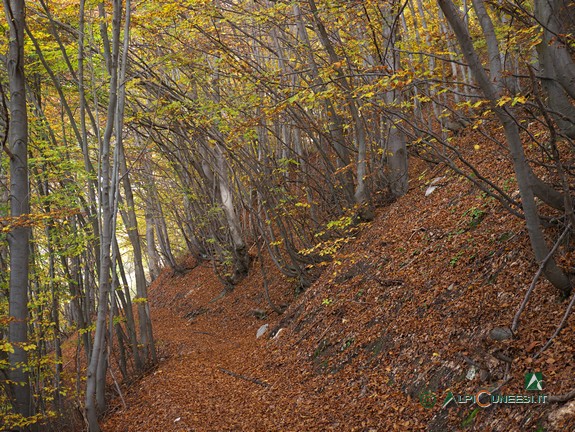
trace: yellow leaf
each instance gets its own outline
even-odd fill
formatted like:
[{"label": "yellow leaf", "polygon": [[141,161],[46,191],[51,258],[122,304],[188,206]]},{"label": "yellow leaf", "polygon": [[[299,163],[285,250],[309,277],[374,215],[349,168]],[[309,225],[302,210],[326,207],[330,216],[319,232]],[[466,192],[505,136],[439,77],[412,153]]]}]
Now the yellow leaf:
[{"label": "yellow leaf", "polygon": [[511,97],[507,96],[502,96],[497,103],[497,106],[501,107],[507,103],[512,100]]},{"label": "yellow leaf", "polygon": [[14,349],[12,345],[8,342],[7,341],[3,343],[0,343],[0,351],[4,352],[13,353],[14,353]]},{"label": "yellow leaf", "polygon": [[526,102],[526,98],[523,96],[518,96],[514,98],[511,104],[513,106],[514,106],[518,103],[524,104]]}]

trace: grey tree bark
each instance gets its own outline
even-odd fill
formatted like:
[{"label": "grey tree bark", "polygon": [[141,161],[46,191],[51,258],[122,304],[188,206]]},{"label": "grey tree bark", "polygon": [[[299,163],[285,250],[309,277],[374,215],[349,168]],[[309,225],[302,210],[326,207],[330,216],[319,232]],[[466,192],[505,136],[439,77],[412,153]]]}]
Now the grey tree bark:
[{"label": "grey tree bark", "polygon": [[538,21],[543,28],[543,36],[542,45],[548,47],[551,59],[555,68],[556,76],[558,81],[571,98],[575,99],[575,62],[569,49],[569,44],[564,35],[569,34],[572,29],[568,27],[572,25],[575,15],[570,1],[566,0],[535,0],[535,13]]},{"label": "grey tree bark", "polygon": [[140,340],[142,347],[142,356],[145,362],[149,354],[152,360],[156,358],[152,331],[152,327],[147,300],[147,281],[145,275],[143,261],[141,242],[137,224],[137,217],[135,211],[135,202],[124,153],[122,140],[118,139],[117,144],[119,148],[120,175],[122,179],[126,208],[120,211],[132,248],[136,287],[136,291],[138,298],[143,300],[138,302],[138,321],[140,329]]},{"label": "grey tree bark", "polygon": [[[126,79],[126,72],[128,61],[130,23],[131,19],[131,1],[126,0],[126,14],[124,26],[124,35],[122,57],[119,67],[119,90],[116,120],[116,144],[118,153],[119,171],[122,180],[127,209],[122,214],[133,252],[137,296],[140,300],[138,304],[138,320],[140,331],[140,338],[143,361],[148,361],[148,355],[155,364],[156,358],[149,307],[147,300],[147,282],[145,277],[140,239],[138,230],[134,199],[124,151],[123,136],[123,131],[126,91],[125,85]],[[133,352],[136,368],[140,371],[143,366],[138,352]]]},{"label": "grey tree bark", "polygon": [[[408,190],[408,163],[406,143],[405,137],[397,127],[392,117],[388,121],[388,133],[386,145],[385,147],[389,172],[389,186],[391,194],[396,198],[400,197],[406,194]],[[383,30],[385,40],[387,40],[387,49],[383,59],[386,65],[394,74],[400,67],[400,57],[399,50],[395,49],[399,31],[396,18],[399,12],[399,3],[395,1],[391,3],[385,11],[385,22]],[[385,102],[391,106],[398,105],[401,101],[401,94],[395,89],[387,92],[384,96]]]},{"label": "grey tree bark", "polygon": [[217,176],[221,202],[231,236],[235,255],[234,259],[235,273],[233,277],[233,283],[247,275],[249,267],[249,257],[242,233],[241,225],[234,206],[232,190],[230,186],[229,179],[227,162],[220,144],[216,144]]},{"label": "grey tree bark", "polygon": [[[323,102],[329,117],[329,128],[330,142],[337,156],[336,160],[338,171],[342,171],[337,174],[340,180],[340,184],[345,196],[345,205],[351,205],[355,202],[354,193],[354,182],[351,170],[345,168],[350,165],[350,153],[346,143],[344,131],[344,122],[342,117],[333,105],[331,101],[327,100]],[[326,85],[321,76],[313,53],[311,44],[305,23],[303,19],[301,10],[297,2],[293,2],[293,12],[296,22],[298,37],[302,40],[307,52],[307,60],[310,68],[311,76],[319,91],[325,90]],[[323,151],[319,147],[318,151]]]},{"label": "grey tree bark", "polygon": [[[3,155],[3,150],[7,148],[8,136],[8,126],[9,120],[7,96],[0,81],[0,217],[4,218],[9,216],[9,193],[8,174],[5,169],[1,159]],[[9,252],[8,245],[3,242],[0,245],[0,283],[5,286],[8,282],[9,272]],[[0,301],[4,302],[8,293],[4,290],[0,290]],[[0,355],[0,361],[8,362],[8,353],[2,352]],[[4,339],[8,336],[4,329],[0,329],[0,339]]]},{"label": "grey tree bark", "polygon": [[[9,29],[9,51],[7,59],[7,68],[10,94],[8,132],[8,145],[5,149],[10,156],[10,199],[11,217],[17,219],[30,213],[28,166],[28,123],[26,101],[26,84],[24,68],[24,50],[25,4],[24,0],[4,0],[4,10]],[[10,319],[8,334],[9,341],[13,346],[14,352],[9,354],[11,390],[13,395],[13,405],[14,411],[24,417],[28,417],[32,413],[30,384],[27,369],[28,357],[23,345],[27,342],[28,314],[29,246],[31,227],[19,223],[8,235],[8,240],[10,253],[9,310]]]},{"label": "grey tree bark", "polygon": [[159,276],[160,270],[159,266],[160,260],[155,243],[155,229],[153,215],[153,210],[151,204],[146,200],[145,220],[146,222],[146,247],[149,273],[151,281],[153,281]]},{"label": "grey tree bark", "polygon": [[113,183],[117,180],[117,159],[115,164],[111,165],[111,143],[114,130],[118,99],[118,70],[122,6],[121,0],[113,0],[112,50],[110,55],[107,59],[110,74],[109,95],[106,126],[100,147],[99,195],[101,224],[100,231],[100,266],[98,290],[98,304],[95,333],[91,356],[87,371],[85,403],[89,432],[100,432],[98,421],[99,415],[105,408],[105,380],[107,367],[106,344],[105,338],[109,296],[111,285],[111,271],[112,267],[111,252],[112,243],[114,238],[116,187]]},{"label": "grey tree bark", "polygon": [[492,81],[499,91],[503,90],[504,84],[502,77],[502,69],[501,54],[493,22],[489,16],[483,0],[472,0],[473,7],[478,18],[486,41],[488,54],[489,58],[490,74]]},{"label": "grey tree bark", "polygon": [[537,47],[542,85],[546,92],[548,97],[547,103],[553,112],[553,117],[564,134],[571,138],[575,138],[575,107],[572,102],[575,97],[575,64],[560,35],[564,32],[559,16],[568,13],[568,9],[564,0],[536,0],[535,5],[535,15],[543,30],[542,41]]}]

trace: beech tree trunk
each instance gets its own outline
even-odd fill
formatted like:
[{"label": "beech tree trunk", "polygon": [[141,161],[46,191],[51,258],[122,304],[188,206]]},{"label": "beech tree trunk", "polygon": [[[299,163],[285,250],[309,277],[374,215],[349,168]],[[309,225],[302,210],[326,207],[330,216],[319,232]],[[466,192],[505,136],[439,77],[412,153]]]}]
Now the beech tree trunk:
[{"label": "beech tree trunk", "polygon": [[155,351],[152,333],[152,328],[147,299],[147,281],[145,275],[140,237],[138,230],[134,198],[123,149],[122,141],[118,140],[120,160],[120,170],[126,203],[126,209],[121,212],[122,218],[127,231],[132,248],[137,297],[142,300],[138,302],[138,321],[140,329],[140,339],[142,347],[142,356],[145,362],[150,354],[152,359],[155,359]]},{"label": "beech tree trunk", "polygon": [[575,64],[561,37],[564,30],[558,17],[562,14],[568,13],[568,9],[562,0],[536,0],[535,5],[535,14],[543,29],[542,41],[537,47],[542,85],[548,96],[548,104],[553,112],[553,117],[564,134],[571,138],[575,138],[575,107],[572,102],[575,97]]},{"label": "beech tree trunk", "polygon": [[565,91],[571,98],[575,99],[575,62],[572,57],[573,52],[569,50],[569,42],[565,36],[572,31],[571,27],[575,18],[572,2],[565,0],[535,0],[535,11],[538,21],[543,28],[543,37],[542,44],[548,48],[550,55],[550,59],[554,64],[556,78]]},{"label": "beech tree trunk", "polygon": [[[11,215],[16,221],[30,212],[28,168],[28,122],[26,102],[26,84],[24,68],[24,48],[25,4],[24,0],[4,0],[4,9],[9,29],[9,51],[7,61],[7,69],[10,89],[8,149],[10,160],[10,201]],[[10,250],[9,313],[10,319],[8,335],[14,351],[9,354],[11,390],[13,397],[13,407],[15,412],[25,418],[31,415],[31,396],[29,378],[26,368],[28,357],[23,345],[27,343],[28,315],[29,247],[31,227],[19,223],[7,236]]]},{"label": "beech tree trunk", "polygon": [[[324,100],[324,105],[328,114],[329,120],[329,142],[336,154],[336,162],[339,173],[329,173],[337,175],[340,180],[339,182],[344,193],[346,205],[351,205],[355,202],[355,197],[353,176],[351,170],[345,168],[350,165],[350,153],[346,143],[344,131],[344,120],[330,100]],[[303,19],[301,10],[297,2],[293,2],[293,13],[296,20],[297,28],[297,33],[306,48],[308,65],[309,65],[311,76],[319,91],[325,90],[326,86],[321,76],[315,59],[305,23]],[[323,151],[319,147],[318,151]]]},{"label": "beech tree trunk", "polygon": [[[106,342],[105,338],[109,296],[111,287],[111,271],[112,267],[111,250],[114,235],[115,219],[116,181],[117,160],[111,165],[111,143],[115,125],[118,99],[118,69],[122,5],[121,0],[114,0],[113,4],[112,37],[112,51],[107,60],[110,74],[109,91],[109,96],[106,127],[100,147],[100,170],[98,178],[99,182],[101,227],[100,232],[100,266],[98,290],[98,302],[96,324],[93,347],[87,372],[85,406],[89,432],[100,432],[98,421],[99,416],[104,410],[106,405],[105,396],[105,382],[107,367]],[[103,33],[107,34],[104,28]]]},{"label": "beech tree trunk", "polygon": [[349,110],[353,123],[357,152],[357,171],[354,194],[354,201],[358,208],[358,214],[362,219],[367,220],[373,219],[374,215],[373,209],[369,199],[369,191],[365,180],[367,176],[367,147],[365,125],[364,119],[362,118],[357,102],[352,94],[352,87],[341,66],[342,62],[333,45],[330,39],[324,24],[319,15],[315,0],[308,0],[314,21],[318,37],[324,49],[327,53],[332,66],[336,70],[337,81],[342,88],[346,97]]},{"label": "beech tree trunk", "polygon": [[473,7],[478,18],[486,41],[489,58],[490,74],[492,81],[499,91],[503,90],[504,83],[502,77],[502,69],[501,54],[493,23],[489,16],[484,3],[483,0],[472,0]]},{"label": "beech tree trunk", "polygon": [[150,280],[153,281],[159,276],[160,270],[159,266],[160,264],[160,258],[157,251],[155,243],[155,229],[153,217],[153,210],[147,199],[146,204],[145,216],[146,226],[146,247]]},{"label": "beech tree trunk", "polygon": [[233,197],[229,182],[227,164],[220,144],[216,144],[217,174],[221,201],[224,212],[231,236],[234,250],[234,261],[235,273],[233,277],[233,283],[235,283],[248,274],[249,265],[249,257],[245,243],[243,239],[240,222],[235,209],[233,201]]},{"label": "beech tree trunk", "polygon": [[[123,131],[126,91],[125,83],[128,60],[130,23],[131,19],[131,1],[127,0],[126,5],[126,11],[122,57],[119,67],[119,91],[116,120],[116,142],[119,166],[119,171],[123,185],[127,208],[122,214],[123,220],[127,230],[129,239],[132,246],[137,296],[139,300],[138,305],[138,320],[140,331],[140,338],[143,361],[147,361],[149,356],[155,364],[156,358],[149,308],[147,301],[147,282],[145,277],[140,239],[138,230],[134,199],[131,183],[124,152]],[[143,366],[140,360],[140,352],[133,352],[136,368],[140,371]],[[131,302],[127,306],[132,307]]]},{"label": "beech tree trunk", "polygon": [[[406,194],[408,190],[408,163],[406,143],[405,137],[397,127],[393,119],[391,117],[388,121],[388,131],[387,142],[385,148],[386,152],[389,177],[388,181],[391,194],[396,198],[400,197]],[[387,40],[387,49],[383,59],[385,66],[394,73],[400,68],[400,57],[399,52],[396,48],[396,42],[398,37],[399,31],[396,18],[399,13],[399,3],[395,1],[385,10],[385,22],[383,30],[385,40]],[[384,96],[385,102],[392,107],[399,105],[401,101],[401,96],[397,90],[390,90]]]}]

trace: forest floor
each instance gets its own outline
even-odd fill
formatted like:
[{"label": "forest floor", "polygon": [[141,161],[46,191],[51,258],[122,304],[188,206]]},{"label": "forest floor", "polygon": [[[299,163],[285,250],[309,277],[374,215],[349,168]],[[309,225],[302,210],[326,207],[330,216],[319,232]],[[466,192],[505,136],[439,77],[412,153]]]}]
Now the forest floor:
[{"label": "forest floor", "polygon": [[[560,300],[556,291],[544,280],[538,282],[513,338],[500,341],[489,336],[492,328],[509,327],[537,270],[521,220],[506,213],[499,202],[482,194],[466,180],[443,166],[418,164],[407,196],[379,210],[375,220],[350,237],[311,288],[296,296],[293,283],[271,268],[266,269],[272,302],[290,305],[280,317],[267,304],[257,259],[249,276],[225,296],[218,298],[223,287],[206,261],[182,276],[174,276],[167,269],[150,289],[151,308],[160,359],[158,367],[123,391],[124,402],[116,397],[103,425],[106,432],[149,431],[454,431],[465,430],[514,431],[575,431],[575,401],[559,404],[501,404],[483,408],[470,402],[441,406],[450,390],[454,395],[475,395],[478,390],[498,388],[502,395],[561,395],[575,388],[574,319],[569,319],[565,328],[539,357],[535,355],[557,329],[569,302]],[[495,160],[487,145],[479,151],[471,145],[459,150],[484,172],[495,173],[495,181],[512,195],[516,194],[511,168],[506,160]],[[527,372],[543,373],[544,391],[527,391],[524,384]],[[562,246],[558,252],[560,266],[573,270],[573,253]],[[270,331],[257,340],[256,331],[267,322]],[[549,244],[561,233],[548,229]],[[435,178],[438,188],[426,196],[429,185]]]}]

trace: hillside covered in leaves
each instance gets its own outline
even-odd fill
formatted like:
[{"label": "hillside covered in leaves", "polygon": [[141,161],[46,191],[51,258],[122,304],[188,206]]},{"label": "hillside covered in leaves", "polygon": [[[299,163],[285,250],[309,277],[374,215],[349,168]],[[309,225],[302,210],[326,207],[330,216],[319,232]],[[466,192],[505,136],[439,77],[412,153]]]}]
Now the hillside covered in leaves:
[{"label": "hillside covered in leaves", "polygon": [[[208,263],[186,262],[191,271],[180,277],[167,269],[151,288],[150,297],[161,360],[156,369],[122,391],[123,400],[116,395],[103,428],[110,431],[219,431],[226,430],[263,431],[340,430],[359,431],[566,431],[575,428],[574,402],[533,405],[502,405],[486,408],[470,403],[441,407],[448,393],[475,395],[481,389],[499,389],[501,394],[525,394],[524,378],[527,371],[543,371],[545,382],[544,395],[567,396],[575,386],[573,367],[573,320],[569,321],[549,347],[544,348],[568,312],[549,283],[539,280],[511,338],[500,340],[494,330],[511,327],[537,270],[531,256],[527,234],[519,219],[509,219],[501,206],[454,172],[440,165],[419,166],[425,174],[410,183],[408,195],[378,211],[373,222],[360,227],[336,254],[313,285],[294,300],[293,283],[274,272],[266,275],[271,300],[277,304],[292,303],[284,313],[277,315],[267,302],[263,276],[254,272],[225,297],[219,298],[221,288]],[[473,148],[474,136],[460,138],[459,149],[479,166],[489,169],[494,163]],[[503,184],[511,173],[510,164],[498,168],[497,182]],[[420,398],[431,391],[437,398],[434,407],[423,407]],[[255,335],[264,324],[268,330],[258,339]],[[439,186],[431,194],[430,185]]]}]

